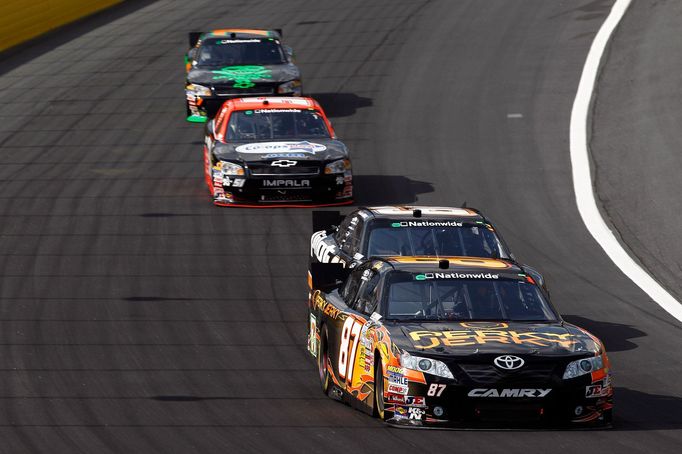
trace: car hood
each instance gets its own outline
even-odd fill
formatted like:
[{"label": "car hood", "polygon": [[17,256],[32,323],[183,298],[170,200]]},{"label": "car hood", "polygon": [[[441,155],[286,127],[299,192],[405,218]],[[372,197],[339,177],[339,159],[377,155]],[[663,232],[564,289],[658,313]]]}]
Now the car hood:
[{"label": "car hood", "polygon": [[464,356],[475,354],[525,354],[555,356],[562,356],[591,353],[593,354],[601,350],[601,346],[595,338],[576,326],[565,323],[517,323],[511,322],[501,323],[479,322],[455,323],[432,322],[403,324],[387,323],[386,326],[390,333],[392,341],[400,348],[416,355],[423,353],[435,355]]},{"label": "car hood", "polygon": [[346,146],[340,141],[333,139],[311,139],[309,140],[267,141],[230,143],[218,143],[214,149],[214,153],[217,158],[225,160],[256,161],[265,161],[281,159],[288,159],[294,161],[327,161],[348,158],[348,152]]},{"label": "car hood", "polygon": [[188,82],[207,86],[233,84],[231,85],[239,85],[234,88],[248,88],[248,85],[255,83],[278,82],[284,82],[300,78],[300,73],[298,68],[294,65],[290,63],[278,65],[245,65],[205,68],[194,68],[190,70],[187,76]]}]

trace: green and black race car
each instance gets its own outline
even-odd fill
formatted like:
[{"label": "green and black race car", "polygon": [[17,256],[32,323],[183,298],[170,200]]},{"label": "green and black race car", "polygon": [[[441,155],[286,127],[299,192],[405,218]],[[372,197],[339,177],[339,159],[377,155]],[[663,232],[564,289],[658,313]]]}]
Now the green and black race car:
[{"label": "green and black race car", "polygon": [[293,62],[293,49],[281,44],[282,30],[236,29],[222,29],[208,32],[194,32],[189,34],[190,48],[185,58],[186,70],[186,106],[187,120],[191,122],[204,122],[215,115],[224,101],[231,98],[261,96],[301,96],[301,77],[299,69]]}]

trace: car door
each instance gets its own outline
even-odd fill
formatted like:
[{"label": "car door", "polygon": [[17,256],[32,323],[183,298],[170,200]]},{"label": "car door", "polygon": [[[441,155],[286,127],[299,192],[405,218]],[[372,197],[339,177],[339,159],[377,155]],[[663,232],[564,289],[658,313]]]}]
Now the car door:
[{"label": "car door", "polygon": [[335,327],[336,337],[334,345],[334,350],[329,353],[339,386],[348,396],[352,397],[351,404],[355,406],[367,407],[372,405],[370,399],[373,389],[374,353],[373,348],[374,344],[371,329],[375,324],[371,317],[377,304],[377,292],[381,277],[379,272],[373,268],[372,263],[365,263],[351,273],[347,286],[339,295],[342,302],[340,306],[343,316],[337,318],[338,322]]}]

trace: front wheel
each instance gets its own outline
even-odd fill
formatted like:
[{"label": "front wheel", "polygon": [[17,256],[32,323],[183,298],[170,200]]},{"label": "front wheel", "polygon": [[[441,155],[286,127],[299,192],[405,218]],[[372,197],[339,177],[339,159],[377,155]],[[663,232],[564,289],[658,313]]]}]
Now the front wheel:
[{"label": "front wheel", "polygon": [[[374,382],[374,402],[373,415],[382,420],[384,419],[385,415],[384,392],[383,393],[384,385],[383,369],[380,357],[375,361]],[[379,356],[377,351],[377,357]]]},{"label": "front wheel", "polygon": [[329,373],[327,368],[328,360],[328,354],[327,341],[326,326],[323,330],[320,341],[318,345],[318,369],[320,381],[322,392],[326,395],[328,395],[330,378]]}]

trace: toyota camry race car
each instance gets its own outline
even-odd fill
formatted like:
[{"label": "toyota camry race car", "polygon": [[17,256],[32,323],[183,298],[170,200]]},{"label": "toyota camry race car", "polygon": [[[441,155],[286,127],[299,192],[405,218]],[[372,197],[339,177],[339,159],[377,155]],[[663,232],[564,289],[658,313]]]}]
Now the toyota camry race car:
[{"label": "toyota camry race car", "polygon": [[352,173],[349,153],[344,144],[338,140],[320,105],[314,99],[295,97],[263,97],[259,98],[242,98],[226,101],[215,119],[206,123],[204,153],[205,179],[216,205],[227,206],[237,205],[257,207],[270,206],[299,206],[312,204],[316,206],[342,205],[352,203]]},{"label": "toyota camry race car", "polygon": [[224,29],[207,32],[194,32],[189,35],[190,49],[185,57],[186,75],[186,100],[187,120],[191,122],[205,122],[208,118],[212,118],[226,99],[247,96],[301,96],[301,78],[299,69],[293,62],[293,52],[291,47],[281,45],[281,30],[233,29]]},{"label": "toyota camry race car", "polygon": [[339,285],[338,278],[349,270],[338,264],[315,264],[314,294],[310,302],[308,348],[317,361],[321,386],[325,394],[393,424],[411,427],[492,427],[549,426],[588,427],[610,425],[612,416],[613,396],[609,361],[601,341],[583,329],[563,321],[549,302],[549,297],[523,268],[506,260],[463,257],[392,257],[368,260],[351,271],[349,276]]},{"label": "toyota camry race car", "polygon": [[[385,206],[361,208],[344,217],[334,211],[313,211],[313,234],[311,238],[310,263],[339,263],[352,268],[372,256],[461,256],[499,258],[515,261],[514,256],[490,220],[478,210],[470,208],[413,206]],[[542,275],[530,266],[523,267],[541,286],[545,285]]]}]

